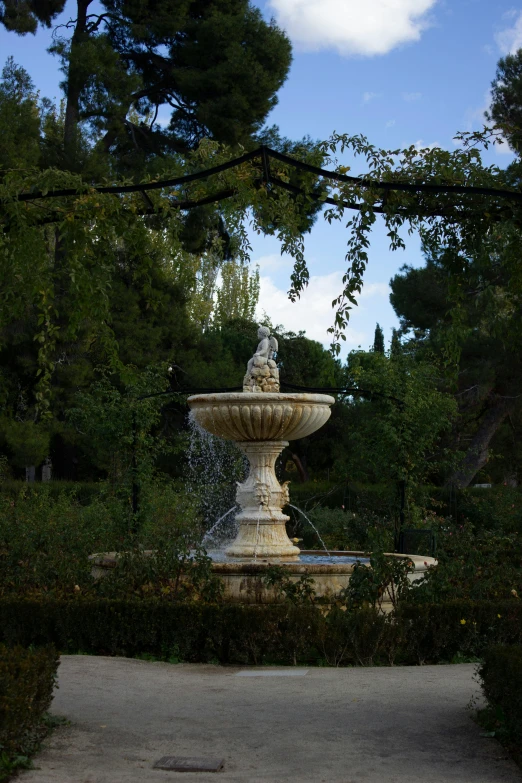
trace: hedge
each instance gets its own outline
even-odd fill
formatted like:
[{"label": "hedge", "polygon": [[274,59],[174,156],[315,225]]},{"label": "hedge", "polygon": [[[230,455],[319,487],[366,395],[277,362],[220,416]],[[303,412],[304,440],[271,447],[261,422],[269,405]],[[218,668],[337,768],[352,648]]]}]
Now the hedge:
[{"label": "hedge", "polygon": [[25,649],[20,646],[8,647],[0,644],[0,755],[7,759],[20,755],[25,755],[33,750],[38,738],[38,730],[43,715],[50,705],[55,682],[58,663],[58,656],[55,648],[51,644],[39,649]]},{"label": "hedge", "polygon": [[458,601],[429,605],[403,605],[395,615],[382,615],[372,608],[346,612],[336,607],[327,614],[313,604],[241,605],[237,604],[177,603],[159,599],[114,599],[38,600],[2,598],[0,602],[0,642],[27,646],[53,643],[62,652],[83,652],[95,654],[133,656],[145,653],[159,658],[189,661],[252,664],[267,662],[294,664],[298,661],[333,665],[410,664],[448,662],[460,657],[480,657],[491,644],[522,644],[522,602],[515,600],[498,602]]},{"label": "hedge", "polygon": [[484,654],[484,662],[479,670],[485,695],[489,703],[496,711],[500,708],[504,730],[507,736],[508,741],[513,742],[520,755],[522,751],[522,648],[518,645],[503,646],[497,645],[486,650]]}]

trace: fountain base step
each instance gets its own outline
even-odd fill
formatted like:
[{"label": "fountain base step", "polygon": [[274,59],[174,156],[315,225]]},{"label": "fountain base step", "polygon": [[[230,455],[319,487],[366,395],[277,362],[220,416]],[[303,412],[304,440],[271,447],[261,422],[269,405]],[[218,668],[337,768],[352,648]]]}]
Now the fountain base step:
[{"label": "fountain base step", "polygon": [[[324,552],[301,550],[299,559],[293,560],[272,557],[240,560],[233,559],[213,560],[212,570],[223,582],[225,600],[232,602],[254,604],[279,603],[283,600],[281,594],[274,588],[266,584],[265,577],[270,568],[276,565],[282,566],[290,579],[296,582],[303,576],[311,576],[316,597],[325,600],[332,599],[342,590],[347,587],[356,561],[368,563],[368,554],[361,552],[352,552],[338,551],[326,556]],[[412,555],[399,555],[390,553],[387,557],[397,557],[410,560],[413,564],[412,572],[408,576],[409,581],[413,583],[422,579],[428,568],[438,565],[433,557]],[[382,607],[383,611],[391,611],[393,607],[390,598],[385,598]]]},{"label": "fountain base step", "polygon": [[[312,577],[314,590],[317,597],[327,600],[333,598],[343,589],[347,587],[356,561],[368,562],[367,553],[352,551],[343,551],[331,552],[327,557],[324,552],[299,550],[300,558],[276,557],[258,558],[254,561],[251,557],[242,559],[236,557],[228,558],[225,552],[208,552],[213,561],[211,567],[214,574],[219,577],[223,584],[225,601],[252,604],[279,603],[283,600],[280,594],[272,587],[267,585],[265,578],[269,569],[275,565],[283,566],[290,580],[297,581],[304,575]],[[118,565],[120,554],[116,552],[95,554],[90,557],[92,565],[92,575],[96,578],[102,578]],[[408,576],[409,581],[413,583],[422,579],[428,568],[436,566],[437,562],[434,558],[426,556],[398,554],[390,554],[386,556],[408,559],[413,563],[413,570]],[[385,599],[382,607],[384,611],[390,611],[392,607],[391,601]]]}]

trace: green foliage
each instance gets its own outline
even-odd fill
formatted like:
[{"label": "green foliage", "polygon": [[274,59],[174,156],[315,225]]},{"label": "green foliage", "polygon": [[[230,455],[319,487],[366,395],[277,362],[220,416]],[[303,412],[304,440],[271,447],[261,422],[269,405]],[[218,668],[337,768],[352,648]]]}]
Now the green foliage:
[{"label": "green foliage", "polygon": [[439,373],[435,364],[419,360],[405,352],[389,356],[374,352],[357,351],[349,354],[346,372],[346,385],[366,390],[365,396],[355,396],[344,401],[345,411],[345,452],[343,470],[350,480],[379,484],[384,482],[395,485],[401,481],[407,482],[407,523],[412,525],[417,515],[417,489],[440,472],[451,461],[451,456],[444,448],[443,436],[451,428],[456,412],[456,404],[452,395],[438,390]]},{"label": "green foliage", "polygon": [[[194,500],[176,490],[169,484],[154,483],[146,486],[142,496],[143,516],[147,520],[138,534],[132,535],[130,529],[134,521],[131,512],[130,499],[115,495],[108,487],[86,505],[79,502],[73,493],[65,491],[57,495],[56,490],[43,484],[36,492],[26,486],[16,495],[0,495],[0,595],[18,594],[71,596],[89,594],[110,596],[133,595],[160,595],[169,600],[183,596],[216,596],[220,593],[211,575],[209,559],[197,547],[201,534]],[[92,575],[93,564],[88,558],[95,553],[121,551],[120,564],[105,579],[95,580]]]},{"label": "green foliage", "polygon": [[459,519],[466,520],[472,525],[474,530],[479,533],[486,531],[496,534],[504,533],[505,534],[522,533],[522,496],[520,488],[503,485],[498,485],[487,488],[467,488],[458,494],[448,508],[448,513],[458,514]]},{"label": "green foliage", "polygon": [[21,68],[15,65],[13,58],[9,57],[3,69],[0,84],[0,171],[9,168],[30,168],[39,164],[40,160],[40,148],[39,144],[41,117],[41,108],[38,104],[38,98],[31,80],[27,73]]},{"label": "green foliage", "polygon": [[36,423],[30,420],[24,421],[13,420],[3,416],[0,420],[0,437],[12,454],[11,462],[15,466],[21,468],[30,465],[40,465],[49,453],[51,433],[46,423]]},{"label": "green foliage", "polygon": [[56,673],[58,665],[58,655],[55,648],[51,645],[39,648],[10,647],[0,644],[0,780],[5,780],[18,768],[29,764],[28,756],[35,751],[46,730],[43,721],[44,714],[50,705],[56,681]]},{"label": "green foliage", "polygon": [[34,592],[57,593],[73,593],[75,586],[82,590],[92,583],[88,556],[96,551],[117,549],[126,536],[128,522],[123,507],[110,496],[96,498],[87,506],[82,506],[76,499],[73,493],[63,492],[57,497],[52,497],[51,491],[42,485],[39,492],[31,492],[26,486],[14,497],[1,496],[0,503],[0,594]]},{"label": "green foliage", "polygon": [[500,600],[512,597],[517,601],[522,594],[522,537],[516,533],[508,533],[501,530],[477,530],[468,522],[456,524],[446,519],[441,519],[434,516],[428,517],[428,526],[437,532],[437,567],[428,569],[428,573],[420,584],[414,587],[408,600],[431,603],[454,599],[487,600]]},{"label": "green foliage", "polygon": [[[446,482],[462,488],[474,481],[501,481],[516,482],[522,461],[517,435],[522,413],[518,393],[522,377],[522,368],[516,343],[519,327],[518,300],[509,277],[502,272],[482,269],[482,279],[474,290],[468,281],[469,295],[460,305],[465,331],[461,334],[458,373],[451,381],[441,373],[438,388],[453,392],[458,403],[458,419],[447,445],[461,454]],[[446,260],[437,252],[427,256],[425,268],[404,267],[391,281],[391,302],[401,321],[401,332],[409,337],[403,347],[422,360],[443,359],[448,337],[453,328],[453,318],[448,308],[450,282],[445,268]],[[480,258],[474,257],[468,260],[471,268],[482,265]],[[474,478],[482,468],[487,478]]]},{"label": "green foliage", "polygon": [[[387,551],[393,551],[393,519],[389,513],[378,512],[357,504],[358,511],[347,511],[340,507],[330,508],[318,506],[307,512],[308,517],[317,529],[327,548],[333,550],[360,551],[369,551],[377,541]],[[316,534],[311,526],[305,520],[290,509],[296,518],[296,522],[292,526],[293,535],[303,539],[302,545],[304,549],[317,549],[321,546]]]},{"label": "green foliage", "polygon": [[[70,35],[57,28],[50,51],[60,57],[65,78],[62,84],[66,106],[62,145],[65,167],[77,171],[82,167],[98,174],[118,171],[120,175],[157,168],[162,157],[188,151],[204,137],[211,137],[231,145],[248,144],[277,101],[276,94],[286,78],[291,60],[290,41],[273,22],[265,22],[259,10],[244,0],[214,0],[203,5],[195,0],[174,3],[126,2],[107,0],[94,11],[79,4]],[[4,0],[0,6],[0,22],[20,34],[35,32],[38,21],[48,26],[63,7],[63,0],[44,4]],[[171,106],[170,122],[166,127],[156,122],[159,106]],[[90,161],[81,160],[82,137],[89,139]]]},{"label": "green foliage", "polygon": [[477,657],[489,646],[496,643],[520,644],[522,640],[522,608],[517,601],[489,602],[458,601],[422,606],[403,604],[395,614],[383,615],[371,607],[347,612],[335,607],[327,612],[309,602],[286,602],[261,606],[219,603],[165,601],[159,598],[137,599],[76,598],[71,600],[0,598],[0,639],[10,644],[39,644],[53,642],[60,651],[133,656],[146,654],[164,660],[174,657],[181,661],[261,664],[266,661],[290,664],[302,662],[341,665],[411,664],[449,662],[456,656]]},{"label": "green foliage", "polygon": [[258,303],[260,286],[259,279],[259,268],[251,275],[248,267],[239,265],[232,261],[228,261],[221,267],[221,284],[217,291],[215,321],[216,325],[223,325],[228,321],[239,318],[253,321],[256,308]]},{"label": "green foliage", "polygon": [[418,664],[440,662],[450,662],[458,655],[470,658],[480,658],[488,647],[494,644],[522,644],[522,603],[517,600],[480,601],[465,599],[458,599],[420,605],[409,602],[401,605],[396,614],[396,621],[401,625],[404,636],[404,652],[410,662]]},{"label": "green foliage", "polygon": [[350,607],[359,608],[366,606],[373,607],[382,613],[384,601],[390,602],[393,608],[397,609],[401,600],[407,597],[410,587],[408,575],[413,569],[413,563],[406,558],[389,556],[380,551],[374,551],[370,555],[368,564],[357,561],[354,565],[353,571],[347,586],[339,595],[339,600]]},{"label": "green foliage", "polygon": [[[110,378],[104,377],[92,383],[88,391],[80,392],[75,396],[74,405],[67,412],[69,421],[78,433],[83,447],[97,467],[104,469],[112,482],[128,492],[133,480],[142,482],[152,475],[154,458],[166,448],[165,442],[152,436],[153,429],[160,419],[160,407],[165,404],[165,398],[154,396],[166,389],[167,367],[149,368],[138,376],[137,381],[122,389],[115,385]],[[137,462],[136,469],[133,473],[132,457],[135,452]],[[151,395],[150,399],[139,400],[142,395]]]},{"label": "green foliage", "polygon": [[492,734],[509,746],[515,751],[515,758],[521,759],[520,752],[522,741],[522,648],[518,645],[504,646],[496,645],[485,650],[483,662],[479,669],[479,675],[481,679],[484,693],[489,703],[489,728],[493,729]]},{"label": "green foliage", "polygon": [[263,576],[263,581],[267,586],[274,589],[276,594],[279,598],[283,597],[295,605],[300,605],[314,602],[315,598],[314,580],[312,576],[308,574],[303,574],[297,579],[293,579],[288,575],[288,571],[283,566],[271,565],[267,570]]},{"label": "green foliage", "polygon": [[377,322],[375,330],[373,348],[374,352],[384,354],[385,352],[384,334],[382,329]]},{"label": "green foliage", "polygon": [[499,60],[496,74],[491,86],[491,105],[489,110],[486,114],[487,118],[500,126],[512,149],[519,155],[522,149],[522,49],[516,51]]}]

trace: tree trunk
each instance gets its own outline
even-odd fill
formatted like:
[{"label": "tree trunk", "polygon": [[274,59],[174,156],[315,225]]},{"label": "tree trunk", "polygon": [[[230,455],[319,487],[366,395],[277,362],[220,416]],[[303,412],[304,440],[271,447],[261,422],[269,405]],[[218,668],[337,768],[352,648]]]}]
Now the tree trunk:
[{"label": "tree trunk", "polygon": [[67,73],[66,94],[66,104],[64,124],[64,150],[67,167],[71,170],[76,170],[79,116],[79,106],[80,96],[86,81],[86,75],[82,61],[81,45],[88,38],[87,25],[87,10],[92,0],[77,0],[77,17],[74,31],[71,41]]},{"label": "tree trunk", "polygon": [[297,454],[292,453],[292,459],[296,467],[300,477],[302,483],[305,483],[309,481],[309,475],[307,470],[306,465],[305,459],[301,460]]},{"label": "tree trunk", "polygon": [[446,484],[460,489],[468,487],[481,468],[487,463],[489,454],[489,444],[506,417],[511,413],[515,406],[516,400],[512,399],[496,397],[491,407],[486,410],[478,429],[473,437],[462,464],[453,474]]}]

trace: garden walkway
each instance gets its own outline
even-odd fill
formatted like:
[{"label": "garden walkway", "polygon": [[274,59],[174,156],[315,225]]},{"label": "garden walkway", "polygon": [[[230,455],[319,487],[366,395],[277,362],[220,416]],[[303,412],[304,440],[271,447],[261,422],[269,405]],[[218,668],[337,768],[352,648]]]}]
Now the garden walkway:
[{"label": "garden walkway", "polygon": [[[35,761],[36,769],[21,774],[21,783],[146,783],[170,781],[188,783],[446,783],[522,783],[522,774],[494,739],[483,738],[466,707],[473,695],[480,695],[472,664],[416,667],[275,669],[247,670],[206,665],[152,663],[129,659],[82,656],[63,656],[59,672],[60,680],[51,711],[68,718],[71,724],[57,729]],[[224,770],[218,773],[178,772],[152,769],[154,762],[164,756],[224,758]]]}]

